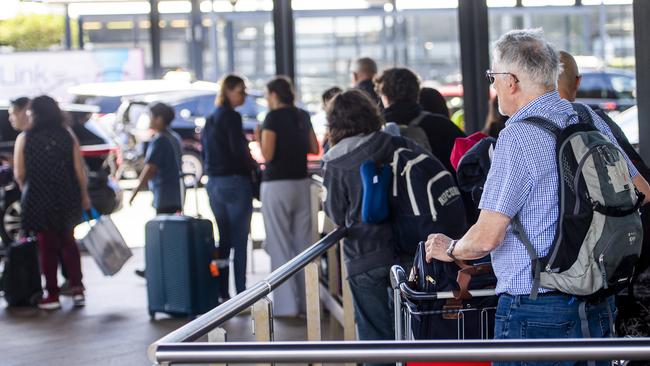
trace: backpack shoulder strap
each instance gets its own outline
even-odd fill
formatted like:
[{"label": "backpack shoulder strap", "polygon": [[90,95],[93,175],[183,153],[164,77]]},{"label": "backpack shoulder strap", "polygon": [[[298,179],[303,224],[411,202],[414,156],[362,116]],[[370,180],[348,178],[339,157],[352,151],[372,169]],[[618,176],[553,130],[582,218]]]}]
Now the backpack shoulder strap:
[{"label": "backpack shoulder strap", "polygon": [[426,111],[421,111],[418,115],[417,117],[416,117],[408,123],[408,127],[419,127],[419,126],[421,122],[426,116],[430,115],[430,113]]},{"label": "backpack shoulder strap", "polygon": [[523,243],[526,249],[531,260],[531,264],[533,268],[533,282],[530,297],[531,300],[535,300],[538,294],[540,285],[541,263],[537,254],[531,242],[524,229],[523,225],[520,220],[517,214],[512,220],[511,224],[512,224],[513,233],[518,236]]},{"label": "backpack shoulder strap", "polygon": [[555,124],[549,120],[545,118],[537,116],[533,116],[525,119],[520,122],[534,126],[543,130],[548,133],[556,139],[558,139],[562,131],[562,129]]},{"label": "backpack shoulder strap", "polygon": [[577,114],[579,119],[579,123],[586,123],[591,125],[595,125],[588,107],[581,103],[577,103],[573,102],[572,106],[574,110]]}]

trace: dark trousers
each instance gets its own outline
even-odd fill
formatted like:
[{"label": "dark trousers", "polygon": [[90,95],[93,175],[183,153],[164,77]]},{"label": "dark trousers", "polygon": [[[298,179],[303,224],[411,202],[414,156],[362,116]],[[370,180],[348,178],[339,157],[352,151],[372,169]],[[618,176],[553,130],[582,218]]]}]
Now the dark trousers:
[{"label": "dark trousers", "polygon": [[64,231],[46,231],[38,232],[39,254],[41,269],[46,281],[46,287],[49,296],[59,296],[59,288],[57,280],[57,271],[59,262],[59,258],[61,258],[71,287],[78,287],[82,286],[82,277],[80,259],[80,255],[71,229]]},{"label": "dark trousers", "polygon": [[224,299],[229,298],[229,261],[231,249],[235,251],[233,260],[235,285],[237,293],[243,292],[246,288],[246,277],[247,245],[253,208],[252,204],[253,196],[251,178],[242,176],[228,176],[222,177],[210,176],[206,187],[211,207],[216,221],[219,234],[219,258],[225,261],[219,267],[221,275],[220,296]]},{"label": "dark trousers", "polygon": [[[377,268],[349,277],[349,283],[353,299],[359,340],[394,340],[394,319],[389,276],[390,266]],[[383,364],[363,364],[366,365],[385,365]]]}]

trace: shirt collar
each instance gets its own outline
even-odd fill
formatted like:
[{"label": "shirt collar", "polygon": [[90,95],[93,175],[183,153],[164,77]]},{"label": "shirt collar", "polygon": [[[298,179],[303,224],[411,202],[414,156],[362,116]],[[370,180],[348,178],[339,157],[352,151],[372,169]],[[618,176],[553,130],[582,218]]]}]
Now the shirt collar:
[{"label": "shirt collar", "polygon": [[[559,112],[557,107],[563,107],[561,109],[565,109],[560,96],[556,89],[552,91],[547,92],[536,98],[524,106],[507,120],[506,125],[507,126],[517,121],[520,121],[531,116],[541,116],[547,118],[551,114]],[[572,111],[572,108],[568,102],[564,101],[569,107],[569,111]]]}]

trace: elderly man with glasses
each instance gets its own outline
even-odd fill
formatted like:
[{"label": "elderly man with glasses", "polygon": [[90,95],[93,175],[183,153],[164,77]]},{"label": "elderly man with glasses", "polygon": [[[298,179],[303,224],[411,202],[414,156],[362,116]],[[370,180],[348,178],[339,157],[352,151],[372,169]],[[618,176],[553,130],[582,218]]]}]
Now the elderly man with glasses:
[{"label": "elderly man with glasses", "polygon": [[[609,337],[614,306],[612,298],[589,303],[586,308],[589,332],[582,329],[577,300],[572,296],[541,287],[537,296],[529,296],[534,293],[531,260],[524,244],[512,228],[513,219],[518,218],[525,233],[540,258],[548,253],[556,234],[559,208],[557,163],[555,138],[542,129],[521,121],[531,117],[543,117],[561,129],[579,120],[571,103],[561,98],[557,90],[557,80],[562,68],[558,51],[545,40],[541,30],[518,30],[506,33],[495,43],[493,65],[486,75],[498,95],[500,113],[510,117],[499,137],[479,207],[481,211],[478,222],[459,240],[453,240],[441,234],[432,234],[427,242],[427,258],[448,261],[455,259],[477,259],[491,253],[494,270],[498,280],[496,291],[500,298],[496,314],[495,338],[502,339],[529,338],[556,338]],[[648,197],[650,187],[625,156],[635,187]],[[606,135],[612,142],[617,143],[608,127],[595,113],[591,112],[595,127]]]}]

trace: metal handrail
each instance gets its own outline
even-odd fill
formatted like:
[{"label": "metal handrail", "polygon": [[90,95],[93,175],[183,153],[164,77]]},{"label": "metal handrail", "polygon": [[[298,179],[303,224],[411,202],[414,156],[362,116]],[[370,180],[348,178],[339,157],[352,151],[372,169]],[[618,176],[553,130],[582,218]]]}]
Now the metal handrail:
[{"label": "metal handrail", "polygon": [[494,340],[486,341],[476,340],[454,341],[408,341],[304,342],[278,342],[196,343],[168,344],[160,345],[157,354],[157,361],[161,363],[179,363],[188,364],[217,362],[224,363],[382,363],[427,361],[431,362],[488,361],[556,361],[613,360],[650,360],[650,338],[631,338],[609,339],[559,339],[537,340]]},{"label": "metal handrail", "polygon": [[156,362],[160,359],[159,351],[162,346],[175,346],[174,343],[193,342],[201,337],[266,296],[276,288],[302,269],[308,264],[322,255],[331,247],[338,243],[346,234],[346,228],[338,228],[308,248],[299,255],[274,271],[263,280],[217,307],[169,334],[150,345],[148,349],[148,354],[151,361]]}]

